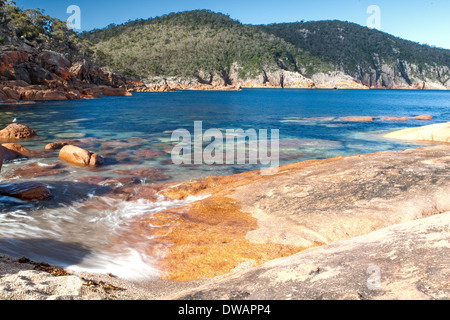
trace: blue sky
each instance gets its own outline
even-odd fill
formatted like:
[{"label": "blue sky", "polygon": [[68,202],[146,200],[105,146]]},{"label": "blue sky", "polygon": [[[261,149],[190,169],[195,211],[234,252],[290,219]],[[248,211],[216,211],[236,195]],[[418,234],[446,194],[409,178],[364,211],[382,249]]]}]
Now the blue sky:
[{"label": "blue sky", "polygon": [[82,30],[90,30],[96,28],[102,28],[112,23],[120,24],[129,20],[154,17],[173,12],[198,9],[206,9],[227,14],[243,23],[254,24],[266,24],[271,23],[319,20],[340,20],[353,22],[366,26],[369,15],[366,9],[371,5],[378,5],[381,11],[381,31],[409,40],[450,49],[450,0],[317,0],[256,0],[223,0],[219,1],[209,0],[130,0],[124,1],[108,0],[15,0],[18,6],[24,8],[42,8],[50,15],[65,21],[71,15],[66,12],[69,5],[78,5],[81,10],[81,24]]}]

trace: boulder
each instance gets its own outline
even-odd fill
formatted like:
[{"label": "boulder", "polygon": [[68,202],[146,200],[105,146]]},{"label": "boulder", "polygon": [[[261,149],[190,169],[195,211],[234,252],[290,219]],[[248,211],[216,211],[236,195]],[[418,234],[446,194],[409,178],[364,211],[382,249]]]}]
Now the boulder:
[{"label": "boulder", "polygon": [[27,182],[21,183],[14,183],[10,184],[0,185],[0,195],[8,196],[20,199],[26,201],[34,201],[32,200],[42,201],[50,199],[52,195],[49,189],[45,185],[37,183]]},{"label": "boulder", "polygon": [[70,145],[65,145],[61,150],[59,154],[60,158],[65,161],[72,164],[82,166],[98,166],[103,165],[104,162],[102,157],[99,155],[86,150],[76,146]]},{"label": "boulder", "polygon": [[11,87],[21,88],[26,87],[30,87],[30,84],[25,81],[21,80],[11,80],[3,82],[4,86]]},{"label": "boulder", "polygon": [[54,74],[33,62],[28,62],[15,66],[15,79],[31,84],[46,84],[46,82],[53,79]]},{"label": "boulder", "polygon": [[4,154],[3,159],[7,161],[9,161],[22,158],[26,158],[34,155],[33,151],[30,150],[18,144],[12,143],[8,143],[6,144],[2,144],[3,150],[4,150]]},{"label": "boulder", "polygon": [[30,138],[37,136],[37,133],[32,129],[28,126],[20,124],[14,123],[12,123],[2,130],[0,130],[0,139],[15,140],[25,139]]}]

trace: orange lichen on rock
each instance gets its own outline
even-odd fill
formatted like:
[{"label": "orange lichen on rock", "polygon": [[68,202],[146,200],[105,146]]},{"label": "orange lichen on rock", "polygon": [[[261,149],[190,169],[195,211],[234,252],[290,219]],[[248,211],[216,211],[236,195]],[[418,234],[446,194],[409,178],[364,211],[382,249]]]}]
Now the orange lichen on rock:
[{"label": "orange lichen on rock", "polygon": [[247,233],[258,228],[257,220],[248,213],[242,212],[238,203],[234,200],[219,196],[214,196],[201,201],[198,201],[180,209],[166,210],[140,222],[140,227],[145,229],[155,237],[157,245],[150,248],[150,254],[156,254],[153,250],[166,253],[160,263],[160,267],[163,272],[163,278],[174,281],[185,281],[205,279],[227,274],[242,263],[250,261],[255,265],[260,265],[273,259],[284,257],[300,252],[306,248],[273,244],[254,244],[245,238]]},{"label": "orange lichen on rock", "polygon": [[[240,203],[227,196],[242,186],[274,177],[261,175],[261,170],[228,176],[212,176],[179,184],[156,184],[119,189],[118,194],[133,191],[128,200],[145,199],[156,201],[157,194],[173,200],[183,200],[191,196],[210,196],[206,198],[178,208],[170,209],[136,220],[134,224],[134,233],[149,235],[153,238],[147,248],[149,255],[160,258],[159,267],[163,274],[165,279],[176,281],[186,281],[210,278],[227,274],[244,262],[250,262],[254,265],[260,265],[271,260],[291,255],[307,249],[303,247],[268,242],[264,243],[254,243],[247,239],[248,233],[259,228],[257,219],[249,212],[242,212]],[[286,174],[295,170],[300,170],[308,167],[343,160],[343,156],[330,159],[313,160],[281,166],[278,175]]]}]

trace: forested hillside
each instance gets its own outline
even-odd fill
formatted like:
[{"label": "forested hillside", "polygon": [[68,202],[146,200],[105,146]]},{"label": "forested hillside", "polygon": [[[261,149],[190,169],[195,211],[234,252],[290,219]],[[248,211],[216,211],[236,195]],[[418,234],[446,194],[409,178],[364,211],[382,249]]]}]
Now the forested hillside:
[{"label": "forested hillside", "polygon": [[198,76],[205,73],[208,77],[216,72],[226,80],[233,63],[237,63],[240,67],[240,77],[255,76],[263,70],[280,69],[300,72],[305,75],[311,75],[317,72],[329,70],[329,66],[311,55],[278,37],[267,33],[255,26],[244,25],[225,15],[215,13],[205,10],[172,14],[149,20],[139,20],[118,26],[113,25],[101,30],[96,30],[82,34],[82,38],[93,42],[96,61],[101,64],[113,66],[127,75],[143,77],[156,76]]},{"label": "forested hillside", "polygon": [[[412,84],[411,78],[415,77],[423,80],[430,79],[445,85],[450,80],[450,50],[440,49],[397,38],[374,29],[365,28],[353,23],[338,21],[320,21],[316,22],[276,24],[260,27],[265,31],[271,33],[308,52],[312,55],[333,65],[335,69],[341,70],[368,85],[372,85],[378,81],[384,72],[389,68],[404,79],[408,84]],[[390,79],[385,79],[387,83]]]},{"label": "forested hillside", "polygon": [[36,9],[28,9],[22,10],[16,6],[15,1],[0,0],[0,44],[3,50],[35,50],[39,51],[46,50],[52,50],[64,54],[66,58],[72,61],[81,60],[89,51],[88,44],[80,39],[77,34],[68,28],[65,22],[47,15],[43,11]]},{"label": "forested hillside", "polygon": [[68,29],[65,23],[34,9],[21,10],[12,1],[0,0],[0,50],[25,50],[38,52],[49,50],[60,53],[71,62],[93,61],[106,69],[119,72],[126,76],[146,79],[149,83],[155,79],[193,79],[200,84],[222,83],[226,85],[293,87],[338,86],[343,83],[351,87],[361,85],[377,88],[425,88],[450,89],[450,50],[436,48],[397,38],[391,35],[354,24],[340,21],[301,22],[257,26],[243,24],[223,14],[202,10],[174,13],[146,20],[138,20],[119,25],[111,25],[103,29],[83,33],[79,35]]},{"label": "forested hillside", "polygon": [[[82,34],[82,38],[91,42],[96,62],[105,66],[111,66],[127,75],[144,78],[161,77],[195,77],[201,82],[210,83],[214,77],[219,77],[227,84],[249,78],[259,81],[283,84],[289,76],[293,85],[300,81],[294,74],[305,76],[315,83],[354,82],[370,87],[394,88],[399,87],[423,88],[427,86],[441,89],[450,87],[450,50],[439,49],[405,40],[355,24],[341,21],[330,21],[276,24],[259,26],[245,25],[225,15],[204,10],[168,14],[154,19],[133,21],[119,26],[111,25],[101,30],[95,30]],[[275,71],[277,79],[271,82]]]}]

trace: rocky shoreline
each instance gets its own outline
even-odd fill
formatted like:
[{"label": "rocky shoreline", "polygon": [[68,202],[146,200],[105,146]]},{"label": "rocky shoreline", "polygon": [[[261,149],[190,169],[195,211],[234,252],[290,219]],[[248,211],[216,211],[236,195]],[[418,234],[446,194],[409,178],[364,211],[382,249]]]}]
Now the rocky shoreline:
[{"label": "rocky shoreline", "polygon": [[[279,89],[283,88],[298,89],[371,89],[346,75],[338,73],[317,75],[313,79],[309,79],[297,73],[281,70],[274,72],[268,72],[256,78],[248,79],[240,79],[237,71],[230,73],[230,83],[226,83],[223,79],[217,76],[205,81],[199,78],[158,77],[141,80],[128,78],[114,72],[106,71],[86,60],[79,62],[72,63],[62,54],[47,50],[39,52],[21,50],[17,51],[4,51],[0,53],[0,101],[10,104],[19,103],[31,103],[44,100],[48,101],[80,99],[92,99],[104,96],[131,96],[133,92],[167,92],[183,90],[222,91],[239,91],[246,88],[270,88]],[[388,89],[428,89],[443,90],[444,88],[437,87],[430,84],[426,87],[418,85],[406,86],[393,86]]]},{"label": "rocky shoreline", "polygon": [[238,91],[244,89],[353,89],[360,89],[364,90],[373,89],[433,90],[448,90],[450,87],[434,82],[417,82],[410,84],[400,81],[393,81],[390,85],[386,85],[379,83],[373,85],[369,85],[362,83],[345,73],[336,71],[332,72],[315,74],[310,79],[297,72],[292,72],[284,70],[266,71],[255,77],[251,78],[240,78],[238,65],[234,63],[225,81],[221,75],[215,74],[203,74],[202,72],[196,77],[152,77],[143,80],[145,87],[138,88],[137,91],[164,92],[182,90],[228,91]]},{"label": "rocky shoreline", "polygon": [[[144,198],[153,201],[162,196],[167,199],[180,200],[193,196],[203,199],[179,208],[166,210],[150,217],[136,218],[132,232],[150,235],[153,240],[148,243],[149,255],[155,250],[165,252],[158,266],[162,275],[159,280],[135,283],[109,275],[67,274],[64,270],[18,258],[0,256],[0,299],[72,299],[89,300],[228,299],[234,300],[259,299],[273,300],[306,299],[448,299],[450,292],[448,280],[450,261],[450,218],[449,185],[450,147],[444,143],[431,147],[301,162],[282,166],[276,176],[262,176],[259,171],[229,176],[214,176],[186,182],[143,184],[115,188],[110,195],[129,202]],[[374,279],[369,271],[374,268],[380,272],[380,277]],[[147,228],[148,224],[161,226],[157,229]],[[430,126],[439,131],[442,124]]]},{"label": "rocky shoreline", "polygon": [[131,91],[136,91],[145,86],[141,82],[126,78],[119,74],[105,71],[86,60],[82,62],[71,63],[65,56],[59,53],[46,50],[39,52],[21,50],[23,51],[4,51],[0,53],[0,101],[11,104],[21,102],[46,101],[100,98],[102,96],[132,96]]}]

